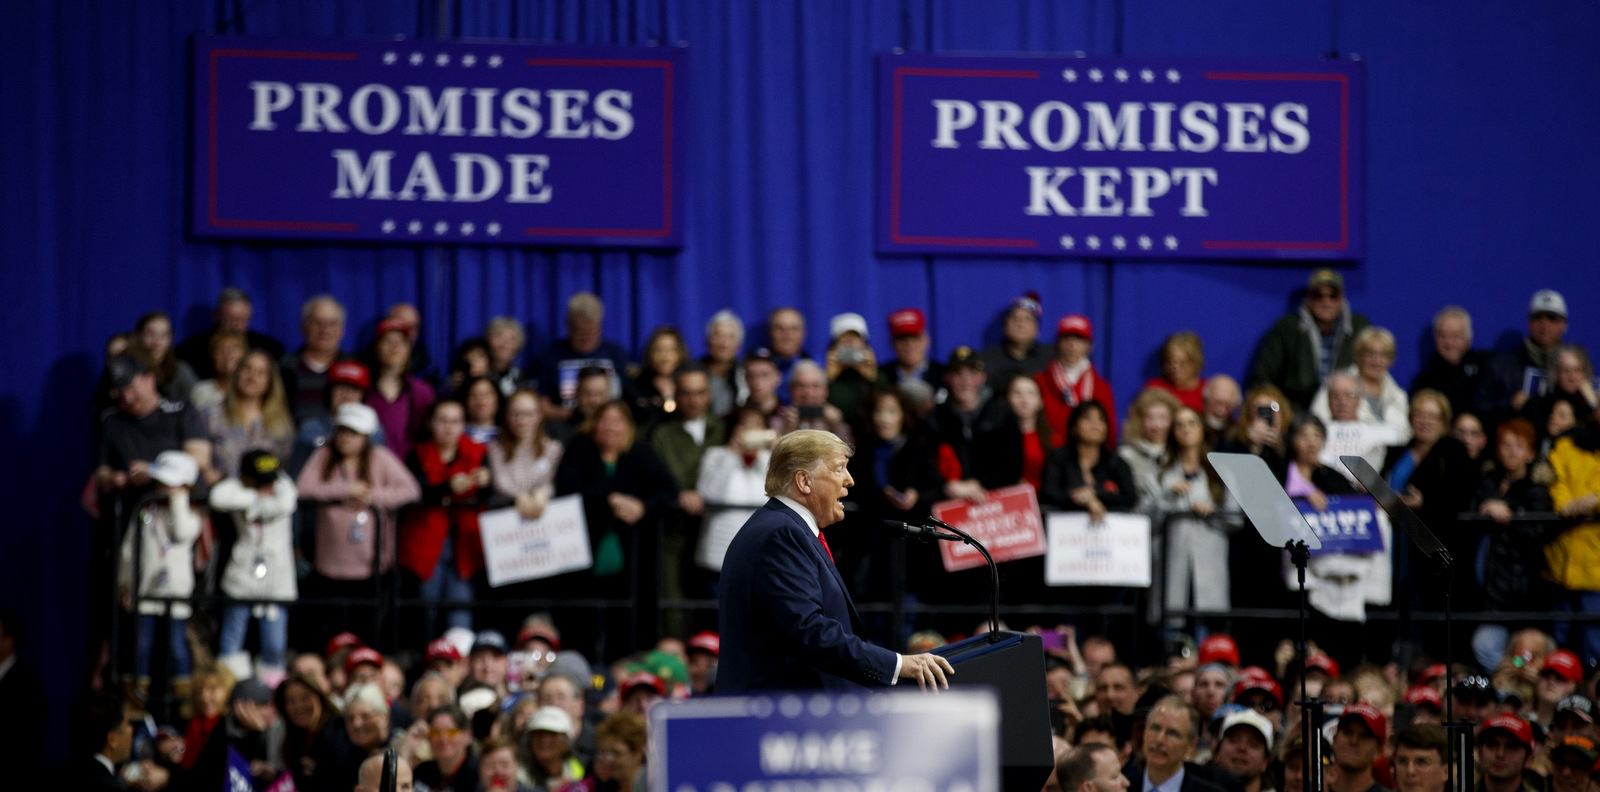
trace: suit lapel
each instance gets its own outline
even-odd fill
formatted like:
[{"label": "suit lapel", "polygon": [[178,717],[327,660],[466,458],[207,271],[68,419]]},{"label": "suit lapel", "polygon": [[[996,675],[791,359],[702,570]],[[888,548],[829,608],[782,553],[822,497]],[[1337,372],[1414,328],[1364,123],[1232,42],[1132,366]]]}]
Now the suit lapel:
[{"label": "suit lapel", "polygon": [[820,537],[811,536],[811,529],[804,519],[785,504],[775,499],[769,500],[768,507],[782,511],[801,532],[811,538],[812,554],[816,561],[828,570],[843,596],[851,620],[852,632],[862,629],[862,623],[859,615],[853,604],[853,600],[835,562],[829,559],[827,552],[823,549]]}]

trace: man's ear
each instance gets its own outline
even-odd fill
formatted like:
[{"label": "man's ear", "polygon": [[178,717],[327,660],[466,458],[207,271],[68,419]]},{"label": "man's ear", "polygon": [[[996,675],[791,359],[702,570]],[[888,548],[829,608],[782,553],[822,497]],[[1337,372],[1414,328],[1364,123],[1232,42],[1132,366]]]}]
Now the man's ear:
[{"label": "man's ear", "polygon": [[795,475],[795,488],[797,492],[804,494],[809,494],[811,490],[810,474],[806,471],[797,471]]}]

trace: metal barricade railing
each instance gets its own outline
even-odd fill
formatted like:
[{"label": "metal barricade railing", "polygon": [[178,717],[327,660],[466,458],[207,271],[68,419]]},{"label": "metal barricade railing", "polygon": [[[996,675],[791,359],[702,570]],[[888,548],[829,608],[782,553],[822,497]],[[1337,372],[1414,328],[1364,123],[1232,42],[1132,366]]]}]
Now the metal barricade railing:
[{"label": "metal barricade railing", "polygon": [[[168,615],[173,604],[186,601],[199,611],[227,604],[272,604],[289,606],[297,616],[312,608],[336,607],[346,610],[359,606],[372,607],[374,642],[386,650],[398,648],[402,622],[417,609],[462,607],[475,613],[541,610],[572,613],[591,612],[602,625],[609,613],[628,612],[626,646],[636,650],[647,636],[646,626],[659,635],[664,611],[714,612],[719,604],[713,597],[666,597],[662,572],[665,520],[658,518],[629,532],[627,588],[622,596],[505,598],[480,598],[464,601],[440,601],[403,597],[398,560],[400,514],[386,524],[384,511],[370,506],[374,519],[373,593],[367,597],[300,597],[292,602],[237,600],[215,592],[198,591],[188,599],[138,596],[143,567],[142,541],[134,541],[133,608],[136,614],[139,602],[166,602]],[[1163,632],[1172,619],[1226,619],[1229,623],[1295,620],[1295,609],[1234,607],[1222,611],[1168,607],[1166,569],[1171,550],[1172,526],[1179,520],[1244,524],[1242,514],[1214,512],[1205,516],[1187,511],[1166,514],[1153,526],[1160,549],[1160,585],[1138,590],[1131,602],[1092,606],[1057,603],[1007,603],[1000,608],[1003,618],[1105,616],[1133,619],[1136,657],[1147,614],[1155,613],[1155,627]],[[936,604],[908,601],[903,543],[896,541],[888,545],[892,554],[888,599],[857,602],[858,612],[887,616],[885,642],[892,647],[905,647],[907,618],[925,615],[986,615],[988,603]],[[1497,623],[1527,621],[1568,621],[1576,623],[1600,623],[1600,613],[1479,611],[1455,613],[1452,618],[1467,623]],[[1444,613],[1413,609],[1408,601],[1399,601],[1394,608],[1369,611],[1369,621],[1442,622]],[[121,603],[114,585],[111,623],[112,673],[119,673],[123,651]],[[126,514],[116,513],[115,550],[117,554],[143,507],[161,498],[152,494],[135,502]],[[599,629],[593,657],[608,657],[609,643],[619,638]],[[1517,514],[1518,521],[1554,522],[1568,519],[1555,513]],[[753,508],[744,504],[707,503],[707,510]],[[646,592],[643,577],[646,564],[654,564],[653,585]],[[1238,541],[1249,529],[1230,528],[1230,541]],[[1487,520],[1485,516],[1474,513],[1458,515],[1459,520]],[[212,557],[212,565],[227,564],[220,551]],[[304,500],[301,507],[313,509],[326,504]],[[653,547],[646,547],[640,537],[647,531]],[[385,570],[384,558],[393,561]]]}]

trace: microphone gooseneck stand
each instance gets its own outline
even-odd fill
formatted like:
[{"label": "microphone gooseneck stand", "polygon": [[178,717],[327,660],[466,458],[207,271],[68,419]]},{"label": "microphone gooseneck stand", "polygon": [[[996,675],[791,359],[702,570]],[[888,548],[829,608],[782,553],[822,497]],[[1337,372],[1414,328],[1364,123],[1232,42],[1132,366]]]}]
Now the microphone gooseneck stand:
[{"label": "microphone gooseneck stand", "polygon": [[954,534],[964,543],[978,550],[987,562],[991,577],[990,628],[988,642],[994,643],[1000,640],[1000,623],[998,617],[999,586],[997,566],[990,553],[983,544],[964,531],[937,519],[929,517],[928,522],[933,525],[944,529]]},{"label": "microphone gooseneck stand", "polygon": [[995,643],[1001,640],[998,615],[999,587],[997,565],[984,545],[966,532],[930,516],[922,526],[915,526],[893,520],[883,520],[884,527],[897,535],[926,542],[932,540],[959,541],[974,548],[983,555],[988,565],[991,580],[990,603],[990,628],[986,642]]}]

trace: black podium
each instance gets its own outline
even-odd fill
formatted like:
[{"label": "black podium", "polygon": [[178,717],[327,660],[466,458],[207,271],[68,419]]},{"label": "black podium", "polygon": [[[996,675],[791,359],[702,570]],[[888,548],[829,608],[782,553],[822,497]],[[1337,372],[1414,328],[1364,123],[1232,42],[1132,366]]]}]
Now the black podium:
[{"label": "black podium", "polygon": [[1045,678],[1044,655],[1041,640],[1038,635],[1003,631],[994,636],[985,634],[932,650],[948,660],[957,672],[950,679],[952,685],[989,687],[997,691],[1000,711],[1000,756],[1002,764],[1001,789],[1007,792],[1038,792],[1045,784],[1054,764]]}]

